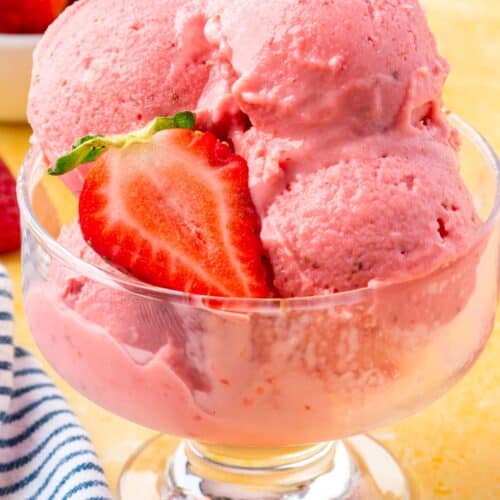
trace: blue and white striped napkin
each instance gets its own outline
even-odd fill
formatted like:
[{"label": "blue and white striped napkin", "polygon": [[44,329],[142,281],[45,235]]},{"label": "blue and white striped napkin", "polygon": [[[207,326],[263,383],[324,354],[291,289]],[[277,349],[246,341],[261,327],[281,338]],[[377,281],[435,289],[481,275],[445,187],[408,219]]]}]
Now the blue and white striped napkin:
[{"label": "blue and white striped napkin", "polygon": [[4,269],[0,265],[0,498],[17,499],[44,499],[106,500],[111,498],[103,472],[89,438],[61,394],[41,368],[39,364],[29,353],[13,344],[12,294],[10,281]]}]

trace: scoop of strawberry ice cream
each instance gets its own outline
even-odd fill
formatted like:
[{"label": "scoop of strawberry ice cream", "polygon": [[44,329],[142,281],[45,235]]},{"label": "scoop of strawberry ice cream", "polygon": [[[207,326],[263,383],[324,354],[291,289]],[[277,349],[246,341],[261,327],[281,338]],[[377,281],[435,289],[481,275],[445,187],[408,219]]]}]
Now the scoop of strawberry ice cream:
[{"label": "scoop of strawberry ice cream", "polygon": [[247,113],[254,128],[281,136],[304,138],[304,127],[316,130],[318,126],[328,125],[347,135],[379,132],[395,125],[399,117],[402,126],[425,115],[431,105],[439,109],[443,84],[448,72],[448,64],[437,52],[435,41],[428,27],[423,10],[417,0],[388,2],[384,0],[341,0],[321,2],[278,0],[271,6],[265,2],[248,2],[244,0],[212,1],[208,9],[209,16],[205,31],[207,38],[218,47],[220,57],[229,61],[237,76],[231,91],[243,111]]},{"label": "scoop of strawberry ice cream", "polygon": [[[65,11],[47,31],[34,55],[34,65],[28,115],[38,141],[49,163],[53,163],[58,157],[69,151],[75,139],[91,133],[109,134],[127,132],[160,115],[169,115],[183,109],[194,109],[208,78],[208,68],[205,63],[205,54],[209,47],[202,34],[204,21],[199,0],[130,0],[126,2],[118,0],[81,0]],[[66,176],[65,181],[75,190],[80,189],[83,176],[88,169],[84,166],[79,170]]]},{"label": "scoop of strawberry ice cream", "polygon": [[380,159],[342,161],[310,174],[298,175],[285,192],[276,198],[263,221],[262,237],[275,273],[275,284],[281,296],[303,296],[349,290],[366,286],[374,279],[402,278],[428,272],[448,262],[469,243],[480,223],[469,195],[453,163],[449,163],[438,157],[430,158],[423,154],[416,153],[411,157],[389,155]]},{"label": "scoop of strawberry ice cream", "polygon": [[[226,2],[212,0],[209,4],[209,17],[205,30],[206,36],[217,49],[219,66],[229,65],[232,71],[225,71],[226,85],[221,84],[221,77],[210,79],[198,106],[199,110],[207,112],[215,123],[228,113],[235,108],[247,115],[252,126],[246,131],[233,130],[232,137],[237,151],[249,160],[252,194],[258,210],[264,214],[274,198],[297,173],[319,169],[343,158],[339,147],[365,136],[398,132],[388,139],[389,145],[399,142],[399,135],[414,135],[424,126],[433,130],[433,137],[444,142],[448,140],[449,131],[441,115],[441,93],[448,71],[448,64],[438,53],[423,11],[417,0],[388,2],[384,0],[342,0],[321,2],[278,0],[270,7],[268,3],[237,0]],[[364,157],[361,149],[357,156]]]}]

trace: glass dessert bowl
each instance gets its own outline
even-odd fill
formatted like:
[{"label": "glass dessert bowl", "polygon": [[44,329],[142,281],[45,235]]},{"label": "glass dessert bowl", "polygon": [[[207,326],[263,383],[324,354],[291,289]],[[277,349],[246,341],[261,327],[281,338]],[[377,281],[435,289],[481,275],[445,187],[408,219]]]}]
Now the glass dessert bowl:
[{"label": "glass dessert bowl", "polygon": [[[144,457],[153,457],[150,468],[158,477],[158,497],[208,499],[274,499],[411,498],[411,488],[392,456],[380,444],[361,434],[418,411],[447,391],[470,367],[483,348],[491,332],[497,304],[498,284],[500,183],[498,159],[483,138],[454,115],[449,118],[462,137],[461,172],[484,222],[466,251],[444,267],[402,282],[381,282],[366,288],[325,296],[291,299],[229,299],[191,295],[154,287],[93,264],[82,242],[68,228],[58,242],[53,216],[41,215],[36,203],[39,184],[62,182],[44,177],[45,167],[32,152],[23,166],[18,187],[23,224],[23,258],[25,309],[32,332],[44,356],[69,383],[90,399],[117,414],[145,426],[184,438],[171,458],[163,436],[148,443],[131,458],[121,478],[119,496],[130,499],[128,471],[144,470]],[[76,213],[76,202],[67,195],[54,206],[62,222],[73,219]],[[56,192],[55,185],[48,185],[49,192]]]}]

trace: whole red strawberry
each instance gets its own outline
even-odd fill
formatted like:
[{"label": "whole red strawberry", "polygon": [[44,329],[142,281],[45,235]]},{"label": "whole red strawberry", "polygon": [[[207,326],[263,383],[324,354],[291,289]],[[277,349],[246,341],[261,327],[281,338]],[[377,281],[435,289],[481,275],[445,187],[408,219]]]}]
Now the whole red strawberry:
[{"label": "whole red strawberry", "polygon": [[20,232],[19,211],[16,196],[16,189],[15,180],[4,162],[0,158],[0,252],[4,252],[16,250],[20,247]]}]

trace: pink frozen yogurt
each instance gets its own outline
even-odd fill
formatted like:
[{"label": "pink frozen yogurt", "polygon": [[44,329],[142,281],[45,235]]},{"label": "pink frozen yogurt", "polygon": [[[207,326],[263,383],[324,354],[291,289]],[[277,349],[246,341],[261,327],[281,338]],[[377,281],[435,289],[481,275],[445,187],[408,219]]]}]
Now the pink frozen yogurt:
[{"label": "pink frozen yogurt", "polygon": [[[438,267],[464,244],[478,225],[470,199],[459,178],[454,154],[455,140],[441,112],[441,92],[449,67],[439,54],[418,1],[344,0],[317,3],[282,0],[273,3],[238,1],[153,0],[140,4],[109,0],[82,0],[53,24],[36,52],[29,116],[37,139],[49,163],[69,149],[75,138],[91,133],[119,133],[138,127],[155,116],[189,109],[197,111],[198,125],[232,141],[236,151],[248,161],[250,192],[262,220],[262,240],[274,272],[276,289],[281,296],[301,296],[365,286],[372,280]],[[65,176],[65,180],[77,193],[89,165]],[[415,180],[415,189],[402,189],[400,170]],[[401,184],[397,188],[373,176],[381,169],[382,177]],[[447,192],[437,193],[442,183],[449,178]],[[435,201],[432,210],[425,210],[430,198]],[[351,272],[355,265],[365,266],[358,272]],[[57,105],[46,96],[57,96]],[[388,197],[392,200],[387,206],[381,201]]]},{"label": "pink frozen yogurt", "polygon": [[[330,295],[286,301],[245,301],[136,290],[132,281],[116,283],[117,273],[88,248],[75,223],[62,231],[58,242],[81,260],[77,264],[55,254],[48,272],[34,271],[26,288],[26,312],[42,353],[70,383],[93,400],[127,418],[163,432],[231,445],[268,446],[319,442],[360,432],[410,413],[444,391],[469,366],[489,334],[497,295],[496,284],[489,277],[498,257],[497,240],[484,237],[470,253],[465,252],[480,223],[458,171],[455,137],[441,112],[441,92],[449,68],[439,54],[417,0],[277,0],[273,2],[238,0],[81,0],[54,23],[37,50],[29,113],[36,140],[49,163],[69,148],[76,137],[87,134],[123,132],[139,126],[155,116],[189,109],[197,112],[197,126],[230,141],[248,163],[251,193],[262,222],[261,237],[274,273],[274,284],[280,296]],[[77,194],[87,167],[64,179]],[[97,277],[85,269],[85,261],[108,272]],[[368,286],[348,294],[329,294]],[[380,287],[384,280],[401,283]]]}]

